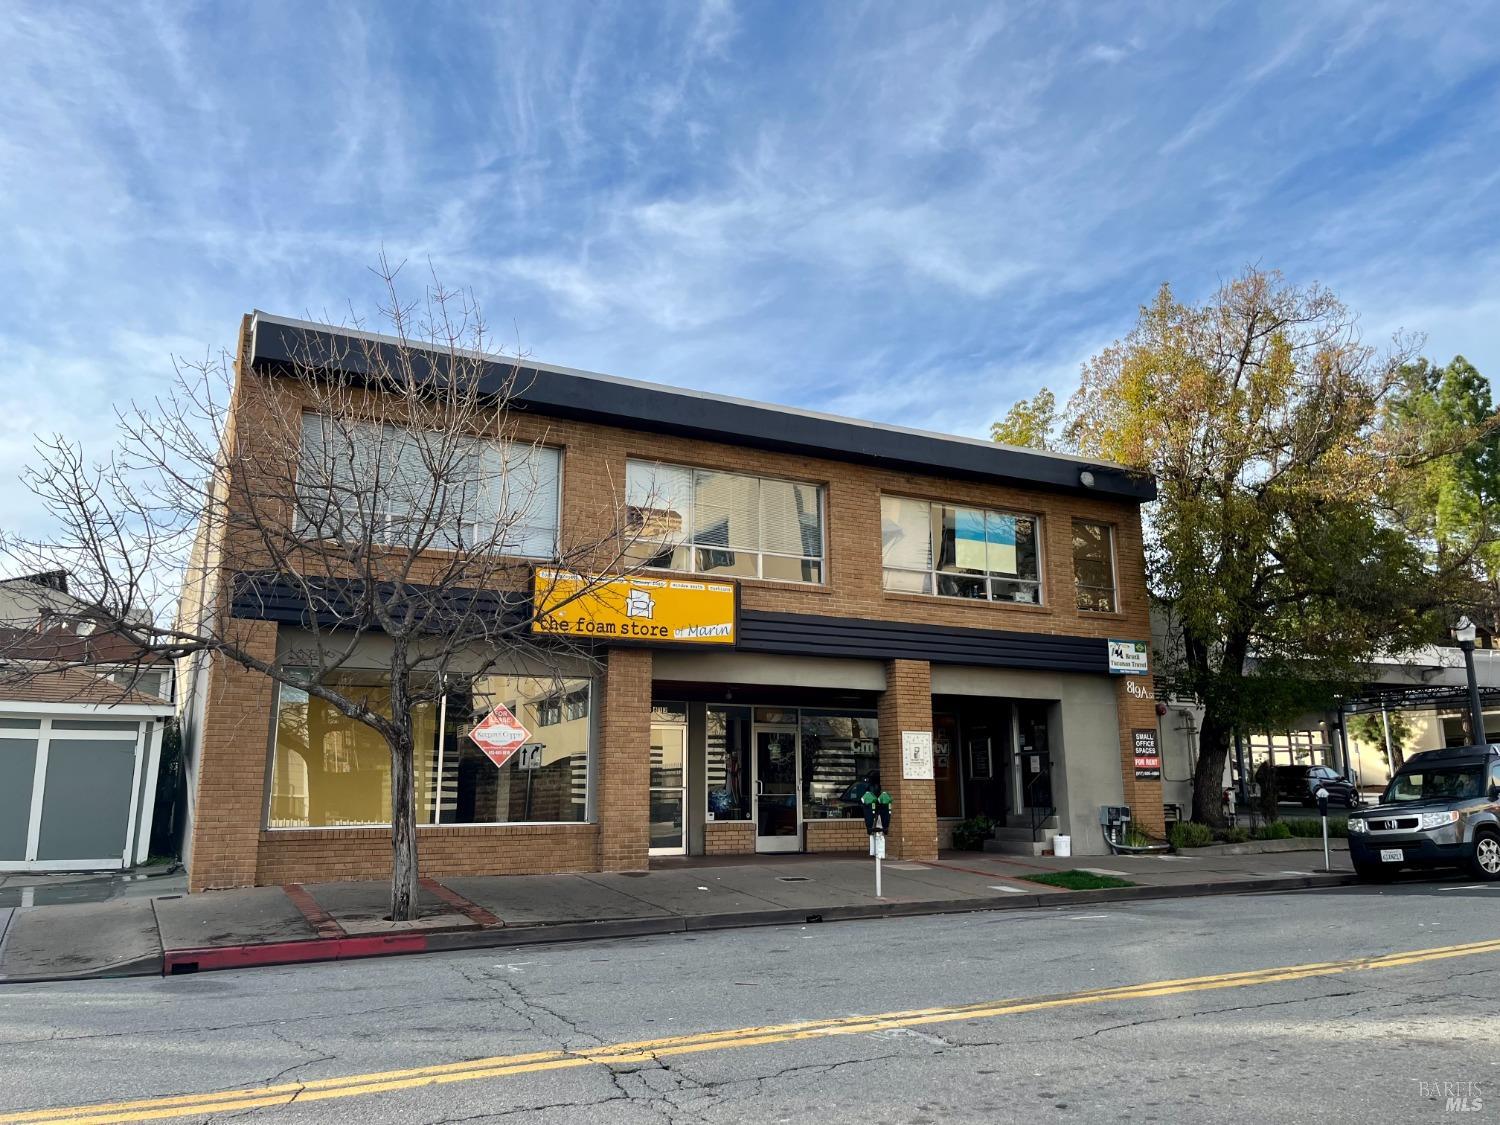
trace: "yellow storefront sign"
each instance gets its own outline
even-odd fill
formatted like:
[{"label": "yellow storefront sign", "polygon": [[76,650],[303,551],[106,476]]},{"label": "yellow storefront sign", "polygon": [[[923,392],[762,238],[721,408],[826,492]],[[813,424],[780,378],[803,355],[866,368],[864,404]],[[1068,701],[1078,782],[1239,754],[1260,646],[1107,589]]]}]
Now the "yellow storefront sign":
[{"label": "yellow storefront sign", "polygon": [[737,630],[737,602],[735,585],[716,581],[648,576],[627,577],[589,576],[571,572],[538,568],[535,572],[533,593],[537,609],[531,631],[587,639],[618,639],[641,643],[712,645],[735,645]]}]

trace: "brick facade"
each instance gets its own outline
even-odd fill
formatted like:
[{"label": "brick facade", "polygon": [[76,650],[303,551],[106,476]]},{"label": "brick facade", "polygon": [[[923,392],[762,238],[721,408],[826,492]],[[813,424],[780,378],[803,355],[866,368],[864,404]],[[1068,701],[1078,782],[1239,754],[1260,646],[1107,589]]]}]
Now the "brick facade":
[{"label": "brick facade", "polygon": [[1133,730],[1140,728],[1158,729],[1153,677],[1148,674],[1116,677],[1116,703],[1120,729],[1121,766],[1126,804],[1131,807],[1134,823],[1160,838],[1166,833],[1161,780],[1137,780],[1134,773]]},{"label": "brick facade", "polygon": [[[821,586],[740,578],[743,609],[873,619],[932,625],[1095,637],[1150,636],[1139,509],[1133,502],[1088,494],[1039,491],[995,483],[917,475],[664,434],[641,432],[519,412],[497,426],[509,437],[558,447],[562,453],[561,545],[565,553],[593,544],[622,518],[627,461],[633,458],[786,478],[821,485],[825,491],[825,579]],[[1040,522],[1043,604],[1007,604],[889,592],[882,589],[880,499],[884,493],[1037,515]],[[1114,529],[1119,612],[1087,612],[1076,609],[1072,568],[1072,521],[1075,517],[1105,523]],[[273,388],[265,377],[252,372],[236,399],[236,411],[256,413],[259,426],[238,428],[242,444],[262,432],[285,442],[298,431],[301,402]],[[254,569],[260,552],[249,538],[229,554],[239,569]],[[415,567],[410,577],[415,583],[440,572],[445,560],[436,552],[429,568]]]},{"label": "brick facade", "polygon": [[596,757],[595,815],[599,826],[599,865],[603,871],[641,871],[646,869],[649,834],[649,794],[651,685],[652,653],[645,649],[612,649],[608,654],[603,696],[600,743]]},{"label": "brick facade", "polygon": [[[513,825],[495,826],[422,826],[417,829],[420,872],[428,876],[581,872],[599,870],[599,830],[595,824],[559,825]],[[260,832],[256,884],[389,878],[391,866],[391,837],[388,827],[277,830]]]},{"label": "brick facade", "polygon": [[[275,689],[270,678],[220,657],[206,662],[207,700],[196,750],[197,779],[192,830],[190,889],[195,890],[240,886],[256,882],[259,840],[264,821],[269,751]],[[237,622],[240,642],[251,656],[268,662],[275,659],[277,625],[269,622]]]},{"label": "brick facade", "polygon": [[868,851],[868,838],[863,819],[808,820],[805,826],[805,848],[808,853],[834,852],[857,852],[864,853]]},{"label": "brick facade", "polygon": [[880,764],[882,785],[892,795],[892,821],[887,843],[890,858],[933,859],[937,857],[937,835],[935,789],[932,780],[907,780],[902,777],[902,731],[932,733],[932,715],[930,665],[924,661],[897,660],[886,663],[886,688],[879,703]]},{"label": "brick facade", "polygon": [[709,855],[734,855],[753,854],[755,850],[755,823],[751,821],[720,821],[706,822],[704,826],[704,854]]},{"label": "brick facade", "polygon": [[[814,586],[739,578],[742,609],[1069,636],[1146,638],[1150,636],[1139,509],[1136,502],[1085,491],[1047,491],[973,479],[952,479],[659,433],[648,433],[525,412],[506,416],[496,432],[558,447],[562,453],[561,544],[565,552],[595,541],[620,524],[628,459],[637,458],[807,481],[824,488],[824,583]],[[267,678],[220,660],[208,663],[206,701],[200,726],[190,879],[193,890],[253,883],[380,877],[390,872],[389,833],[385,828],[265,830],[265,804],[275,689]],[[418,828],[420,863],[425,874],[646,870],[650,829],[650,715],[653,657],[647,649],[617,648],[606,653],[599,691],[590,823],[557,825],[431,826]],[[1013,605],[887,592],[882,587],[880,502],[884,493],[1036,515],[1041,552],[1042,604]],[[894,660],[885,663],[886,688],[879,700],[881,776],[895,802],[889,856],[922,859],[936,856],[939,836],[932,782],[902,779],[901,732],[932,730],[931,669],[923,660]],[[296,456],[292,443],[305,402],[288,386],[242,365],[227,433],[237,448],[280,442],[258,451],[262,464]],[[1081,612],[1075,607],[1071,537],[1074,517],[1107,523],[1114,531],[1118,613]],[[1161,783],[1135,780],[1130,731],[1156,724],[1150,676],[1116,678],[1120,762],[1126,797],[1144,828],[1161,830]],[[254,539],[230,527],[223,540],[194,549],[204,568],[194,599],[224,580],[221,558],[246,571],[261,562]],[[865,851],[863,822],[808,820],[803,829],[807,851]],[[707,854],[743,854],[755,851],[754,822],[712,821],[702,827]],[[263,660],[275,657],[277,628],[270,622],[242,622],[247,649]],[[246,481],[227,485],[230,510]],[[410,580],[425,580],[421,559]],[[1147,696],[1128,693],[1127,680]]]}]

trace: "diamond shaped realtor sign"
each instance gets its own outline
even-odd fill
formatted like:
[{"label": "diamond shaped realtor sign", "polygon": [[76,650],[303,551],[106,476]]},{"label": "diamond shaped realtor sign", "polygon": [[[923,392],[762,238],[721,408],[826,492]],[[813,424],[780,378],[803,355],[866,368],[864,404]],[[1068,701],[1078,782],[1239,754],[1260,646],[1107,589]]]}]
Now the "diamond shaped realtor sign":
[{"label": "diamond shaped realtor sign", "polygon": [[504,705],[497,704],[475,728],[468,735],[497,767],[503,767],[509,760],[526,742],[530,733]]}]

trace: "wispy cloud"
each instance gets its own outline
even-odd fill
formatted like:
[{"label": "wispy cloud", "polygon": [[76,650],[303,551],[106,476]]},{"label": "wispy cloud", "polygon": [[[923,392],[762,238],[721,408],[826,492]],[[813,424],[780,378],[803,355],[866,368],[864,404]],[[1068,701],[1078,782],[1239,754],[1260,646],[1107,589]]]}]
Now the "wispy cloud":
[{"label": "wispy cloud", "polygon": [[[10,5],[0,26],[0,237],[0,479],[14,480],[36,430],[106,441],[112,402],[148,394],[168,378],[172,350],[197,355],[230,344],[240,314],[254,306],[334,317],[370,300],[369,264],[381,250],[477,290],[493,325],[540,359],[973,434],[1044,380],[1066,394],[1082,359],[1123,331],[1161,280],[1196,295],[1250,260],[1328,283],[1364,310],[1367,334],[1425,329],[1435,356],[1458,352],[1500,374],[1496,230],[1500,223],[1500,70],[1490,53],[1495,20],[1484,7],[1448,7],[1440,20],[1407,4],[1085,6],[755,5],[709,2],[449,6],[418,12],[393,3],[306,5],[270,0],[242,7]],[[33,524],[39,514],[13,485],[1,492],[0,524]]]}]

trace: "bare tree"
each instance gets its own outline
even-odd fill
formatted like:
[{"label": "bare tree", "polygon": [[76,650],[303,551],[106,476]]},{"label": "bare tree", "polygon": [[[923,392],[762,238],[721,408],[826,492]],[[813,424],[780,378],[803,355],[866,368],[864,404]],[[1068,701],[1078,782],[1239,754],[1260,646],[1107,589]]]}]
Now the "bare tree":
[{"label": "bare tree", "polygon": [[[471,297],[433,283],[418,302],[402,302],[395,268],[383,260],[377,271],[387,293],[380,313],[386,335],[306,331],[275,371],[252,370],[245,355],[174,364],[177,376],[168,395],[118,411],[119,443],[108,461],[96,464],[61,436],[43,441],[25,481],[55,520],[56,533],[44,538],[7,538],[4,547],[12,566],[31,571],[68,570],[80,605],[54,611],[55,626],[106,637],[141,654],[142,666],[168,656],[188,665],[206,658],[231,662],[309,695],[377,733],[390,748],[391,918],[413,918],[419,886],[414,768],[417,715],[456,683],[525,666],[560,678],[566,661],[587,655],[577,641],[532,636],[531,570],[538,560],[588,577],[568,599],[604,596],[601,575],[629,575],[652,550],[635,546],[652,506],[629,519],[613,485],[557,521],[558,460],[544,421],[517,409],[526,369],[490,353],[483,320]],[[300,606],[303,644],[271,654],[256,647],[245,625],[272,595]],[[373,637],[384,651],[389,695],[341,679]],[[86,664],[75,656],[30,664],[36,672]]]}]

